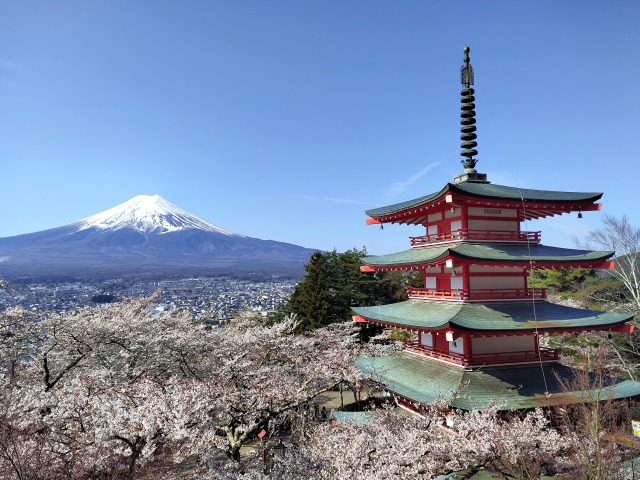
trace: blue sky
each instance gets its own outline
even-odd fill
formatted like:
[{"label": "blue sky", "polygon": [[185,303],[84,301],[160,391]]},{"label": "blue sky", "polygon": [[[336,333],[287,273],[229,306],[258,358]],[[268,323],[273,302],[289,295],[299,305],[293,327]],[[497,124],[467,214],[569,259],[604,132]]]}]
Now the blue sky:
[{"label": "blue sky", "polygon": [[[52,228],[95,214],[139,194],[159,194],[194,214],[225,229],[255,237],[284,241],[314,248],[343,250],[365,246],[374,255],[409,248],[407,237],[420,231],[403,225],[381,229],[366,225],[364,210],[414,198],[436,191],[460,172],[459,107],[459,73],[465,44],[470,46],[476,81],[479,168],[494,183],[538,189],[605,192],[603,212],[628,215],[635,225],[640,225],[638,131],[640,60],[640,1],[493,1],[475,2],[397,1],[173,1],[155,0],[37,1],[0,2],[0,163],[2,172],[0,237]],[[566,215],[528,224],[527,230],[543,230],[543,243],[572,247],[571,239],[599,226],[600,213],[588,212],[582,220]]]}]

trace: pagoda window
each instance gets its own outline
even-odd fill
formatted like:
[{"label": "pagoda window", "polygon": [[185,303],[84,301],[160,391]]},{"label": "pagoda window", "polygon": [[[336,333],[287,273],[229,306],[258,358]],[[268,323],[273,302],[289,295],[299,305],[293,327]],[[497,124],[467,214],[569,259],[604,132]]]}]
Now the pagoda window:
[{"label": "pagoda window", "polygon": [[425,280],[425,288],[431,290],[432,290],[437,288],[436,282],[436,278],[434,277],[426,277]]},{"label": "pagoda window", "polygon": [[462,229],[462,222],[461,220],[451,221],[451,232],[453,232],[458,231]]},{"label": "pagoda window", "polygon": [[455,277],[451,277],[450,283],[452,291],[453,290],[461,290],[464,288],[463,285],[463,279],[460,275]]},{"label": "pagoda window", "polygon": [[427,234],[429,237],[437,235],[438,231],[438,225],[432,224],[434,225],[428,225],[427,228]]}]

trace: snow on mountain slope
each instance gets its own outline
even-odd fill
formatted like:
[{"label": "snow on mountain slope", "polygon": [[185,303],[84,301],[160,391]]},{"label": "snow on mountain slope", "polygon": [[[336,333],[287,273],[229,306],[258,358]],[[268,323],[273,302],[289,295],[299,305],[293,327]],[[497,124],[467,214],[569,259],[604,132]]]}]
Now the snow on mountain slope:
[{"label": "snow on mountain slope", "polygon": [[101,230],[117,230],[125,228],[131,228],[144,234],[151,233],[159,234],[179,231],[189,229],[197,229],[232,236],[241,236],[222,229],[199,218],[178,207],[159,195],[139,195],[121,204],[97,214],[71,224],[77,227],[79,231],[94,228]]},{"label": "snow on mountain slope", "polygon": [[76,222],[51,229],[4,238],[0,238],[0,277],[11,279],[24,278],[61,278],[114,278],[123,276],[157,278],[200,275],[231,275],[246,274],[302,276],[305,264],[316,250],[273,240],[264,240],[228,232],[190,214],[157,195],[140,195],[118,206]]}]

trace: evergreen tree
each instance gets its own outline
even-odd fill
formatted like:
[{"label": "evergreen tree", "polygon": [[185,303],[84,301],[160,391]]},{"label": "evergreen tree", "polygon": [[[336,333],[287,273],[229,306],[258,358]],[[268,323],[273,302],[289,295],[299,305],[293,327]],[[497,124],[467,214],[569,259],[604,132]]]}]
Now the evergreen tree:
[{"label": "evergreen tree", "polygon": [[327,324],[349,320],[352,314],[351,307],[397,302],[406,298],[404,279],[400,272],[381,272],[374,274],[361,272],[359,267],[363,264],[361,258],[367,254],[365,250],[352,249],[340,254],[335,250],[328,252],[316,252],[305,267],[306,273],[304,280],[298,284],[280,316],[295,313],[300,321],[298,331],[308,331]]},{"label": "evergreen tree", "polygon": [[300,322],[299,331],[307,331],[317,328],[325,323],[330,310],[329,271],[329,260],[327,254],[317,251],[311,257],[309,262],[305,267],[306,274],[304,280],[297,285],[285,308],[285,313],[296,313]]},{"label": "evergreen tree", "polygon": [[425,280],[424,275],[422,271],[416,271],[410,272],[407,276],[406,281],[408,286],[414,288],[425,288]]}]

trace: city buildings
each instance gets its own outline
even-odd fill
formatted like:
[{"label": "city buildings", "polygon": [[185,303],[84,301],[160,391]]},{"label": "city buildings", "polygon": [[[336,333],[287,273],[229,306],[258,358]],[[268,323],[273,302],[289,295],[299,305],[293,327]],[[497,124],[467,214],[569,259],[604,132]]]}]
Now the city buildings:
[{"label": "city buildings", "polygon": [[171,308],[187,308],[194,314],[206,313],[213,320],[224,320],[232,318],[242,312],[250,312],[260,315],[266,316],[285,303],[295,288],[296,281],[274,278],[269,281],[240,280],[228,277],[198,277],[190,278],[159,280],[134,280],[114,279],[99,281],[82,281],[58,283],[47,283],[11,284],[11,291],[0,290],[0,308],[19,307],[42,313],[59,313],[99,303],[101,296],[108,296],[116,300],[157,294],[156,301],[159,310]]}]

